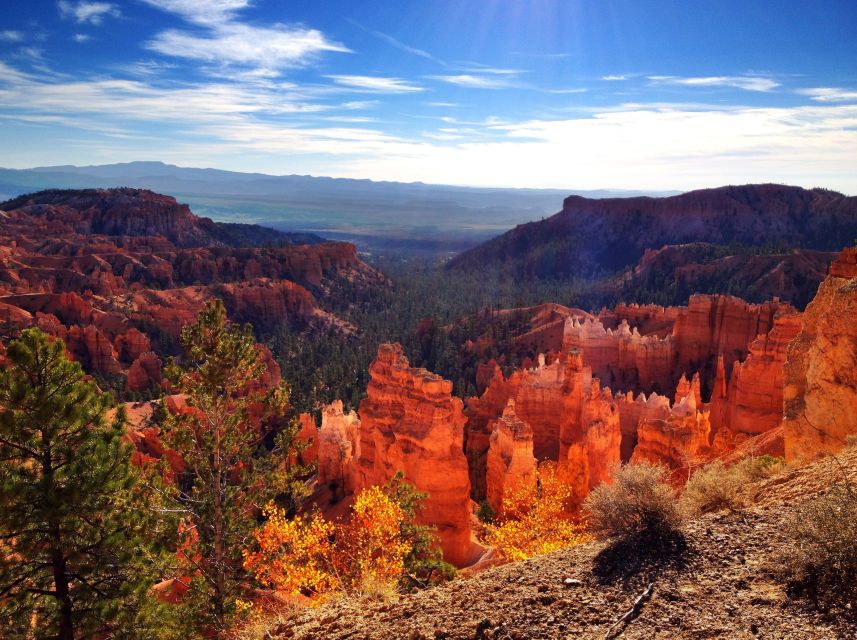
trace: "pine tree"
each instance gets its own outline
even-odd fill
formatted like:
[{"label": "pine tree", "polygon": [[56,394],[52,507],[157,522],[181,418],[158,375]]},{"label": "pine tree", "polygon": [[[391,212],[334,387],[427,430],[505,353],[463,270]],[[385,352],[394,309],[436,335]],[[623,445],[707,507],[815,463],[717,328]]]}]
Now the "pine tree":
[{"label": "pine tree", "polygon": [[[228,629],[236,601],[247,596],[248,587],[241,553],[263,507],[275,496],[286,509],[293,509],[306,490],[300,479],[307,471],[295,462],[297,423],[288,417],[288,386],[281,384],[266,392],[261,379],[267,368],[249,325],[239,327],[229,322],[220,300],[207,304],[194,324],[184,328],[180,339],[185,351],[181,364],[171,361],[165,371],[175,393],[185,394],[186,406],[176,411],[168,411],[164,427],[166,445],[181,456],[185,470],[176,480],[173,509],[181,513],[185,535],[181,544],[182,575],[191,576],[183,602],[184,618],[196,632],[221,636]],[[265,449],[274,433],[272,452]]]},{"label": "pine tree", "polygon": [[107,415],[112,403],[83,373],[79,364],[67,359],[64,342],[50,339],[38,329],[29,329],[9,345],[5,363],[0,373],[0,625],[3,637],[52,638],[67,640],[96,637],[116,637],[123,616],[127,618],[137,597],[154,582],[143,566],[146,547],[140,534],[148,528],[146,499],[130,461],[131,447],[123,441],[124,411],[118,411],[108,425]]}]

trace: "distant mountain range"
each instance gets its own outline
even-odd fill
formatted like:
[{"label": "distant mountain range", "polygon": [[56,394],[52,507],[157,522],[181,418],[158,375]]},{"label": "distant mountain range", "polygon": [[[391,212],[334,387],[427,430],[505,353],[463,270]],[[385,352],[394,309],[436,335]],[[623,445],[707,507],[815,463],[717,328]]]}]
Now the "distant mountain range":
[{"label": "distant mountain range", "polygon": [[67,165],[18,170],[0,168],[0,200],[43,189],[131,187],[147,189],[173,196],[191,206],[195,212],[221,222],[256,223],[287,231],[312,232],[328,238],[354,240],[362,249],[396,248],[458,251],[475,245],[521,223],[539,219],[556,210],[557,203],[573,192],[593,198],[642,195],[636,191],[600,190],[591,191],[477,188],[290,175],[282,176],[180,167],[157,162],[131,162],[119,164],[80,167]]},{"label": "distant mountain range", "polygon": [[450,260],[448,269],[469,271],[487,269],[525,280],[583,279],[603,282],[601,291],[611,291],[619,299],[677,303],[693,292],[730,292],[754,300],[782,294],[801,306],[810,300],[836,251],[854,244],[857,233],[857,198],[831,191],[772,184],[759,184],[699,190],[669,197],[644,197],[596,199],[572,196],[565,199],[562,211],[544,220],[521,225]]}]

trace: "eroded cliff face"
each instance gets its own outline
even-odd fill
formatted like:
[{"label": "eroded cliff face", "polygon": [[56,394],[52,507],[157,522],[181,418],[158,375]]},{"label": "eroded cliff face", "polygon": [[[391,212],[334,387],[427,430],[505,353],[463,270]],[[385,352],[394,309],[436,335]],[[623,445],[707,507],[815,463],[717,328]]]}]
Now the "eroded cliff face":
[{"label": "eroded cliff face", "polygon": [[338,500],[354,492],[357,484],[356,477],[356,462],[360,455],[360,447],[359,443],[361,423],[355,412],[344,413],[342,401],[335,401],[322,409],[322,422],[318,434],[318,484],[327,486],[334,500]]},{"label": "eroded cliff face", "polygon": [[790,345],[785,366],[784,413],[784,441],[786,461],[796,461],[810,459],[822,453],[839,451],[845,444],[847,435],[857,433],[857,319],[857,249],[847,249],[841,253],[804,314],[801,331]]},{"label": "eroded cliff face", "polygon": [[420,521],[436,527],[445,559],[461,567],[474,560],[479,549],[472,543],[470,485],[463,445],[463,429],[466,421],[461,400],[452,396],[452,383],[424,369],[412,368],[399,345],[385,344],[379,347],[377,357],[370,367],[370,379],[366,397],[360,404],[359,452],[356,461],[355,491],[374,485],[384,485],[400,470],[404,473],[406,480],[430,495],[418,517]]},{"label": "eroded cliff face", "polygon": [[0,220],[0,321],[16,330],[35,325],[66,341],[70,355],[88,371],[113,379],[129,375],[125,388],[137,392],[157,385],[158,368],[151,354],[159,357],[170,354],[183,325],[193,322],[207,300],[223,298],[231,320],[252,322],[256,328],[269,330],[281,323],[316,326],[347,332],[353,328],[321,309],[317,296],[324,297],[332,277],[347,277],[359,287],[384,286],[385,278],[359,260],[354,245],[338,242],[268,247],[244,247],[228,234],[233,232],[197,215],[170,197],[135,189],[46,191],[12,200]]},{"label": "eroded cliff face", "polygon": [[689,394],[673,406],[665,418],[642,418],[638,425],[638,442],[631,457],[631,462],[646,461],[665,465],[676,473],[677,479],[686,479],[690,468],[704,460],[708,448],[711,429],[708,410],[699,410],[693,394]]},{"label": "eroded cliff face", "polygon": [[507,492],[536,485],[537,464],[533,452],[533,432],[529,425],[516,415],[514,399],[509,401],[501,417],[492,424],[487,459],[486,498],[497,516],[503,516],[503,498]]}]

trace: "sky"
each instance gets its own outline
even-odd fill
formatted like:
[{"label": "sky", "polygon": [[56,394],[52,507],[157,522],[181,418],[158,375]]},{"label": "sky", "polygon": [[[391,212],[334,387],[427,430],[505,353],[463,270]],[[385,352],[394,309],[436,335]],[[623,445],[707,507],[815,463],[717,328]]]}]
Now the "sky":
[{"label": "sky", "polygon": [[180,165],[274,174],[300,174],[481,186],[587,189],[687,189],[753,182],[777,182],[857,193],[857,2],[853,0],[393,0],[124,0],[31,0],[4,3],[0,24],[0,166],[9,168],[154,160]]}]

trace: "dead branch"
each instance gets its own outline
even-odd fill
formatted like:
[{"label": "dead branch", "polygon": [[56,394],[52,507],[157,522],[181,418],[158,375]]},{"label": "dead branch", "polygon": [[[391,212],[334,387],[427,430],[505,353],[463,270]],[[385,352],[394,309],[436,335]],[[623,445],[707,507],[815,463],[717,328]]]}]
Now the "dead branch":
[{"label": "dead branch", "polygon": [[619,636],[630,622],[638,616],[643,606],[651,597],[653,590],[654,582],[651,582],[642,593],[638,596],[629,610],[619,617],[609,629],[605,635],[605,640],[609,640]]}]

